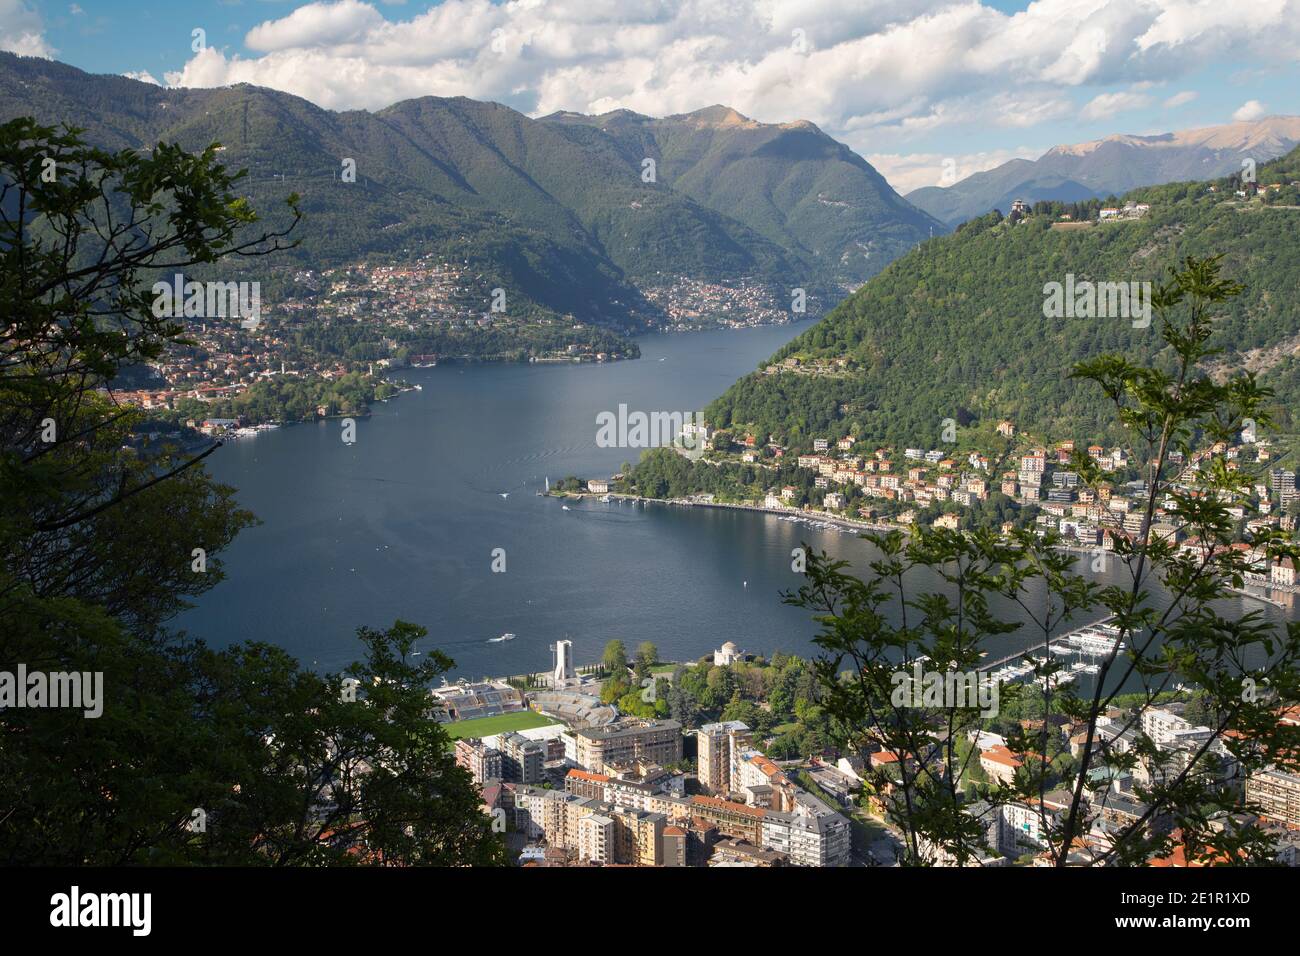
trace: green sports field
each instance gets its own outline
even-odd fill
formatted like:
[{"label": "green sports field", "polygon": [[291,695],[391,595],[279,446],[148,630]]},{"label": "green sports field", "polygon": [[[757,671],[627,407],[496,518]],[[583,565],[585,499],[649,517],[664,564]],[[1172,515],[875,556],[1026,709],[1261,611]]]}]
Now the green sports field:
[{"label": "green sports field", "polygon": [[448,723],[443,725],[450,738],[479,737],[546,726],[558,722],[550,718],[532,711],[521,711],[512,713]]}]

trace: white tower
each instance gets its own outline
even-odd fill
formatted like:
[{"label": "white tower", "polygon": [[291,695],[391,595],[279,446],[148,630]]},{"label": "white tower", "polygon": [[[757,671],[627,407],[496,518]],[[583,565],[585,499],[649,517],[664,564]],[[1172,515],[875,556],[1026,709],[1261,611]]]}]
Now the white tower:
[{"label": "white tower", "polygon": [[557,687],[562,687],[574,679],[574,672],[572,652],[572,642],[568,640],[562,640],[555,643],[551,648],[553,659],[552,684]]}]

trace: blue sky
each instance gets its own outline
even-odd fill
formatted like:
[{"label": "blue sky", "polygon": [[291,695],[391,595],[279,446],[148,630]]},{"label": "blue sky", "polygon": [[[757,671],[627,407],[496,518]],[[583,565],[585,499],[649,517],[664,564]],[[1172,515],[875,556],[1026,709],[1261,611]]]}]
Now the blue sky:
[{"label": "blue sky", "polygon": [[[723,103],[766,123],[808,118],[867,157],[901,190],[938,181],[945,163],[963,176],[1015,156],[1036,156],[1054,144],[1082,142],[1116,133],[1154,133],[1300,111],[1300,0],[1255,0],[1245,8],[1223,0],[723,0],[449,0],[440,3],[369,0],[77,0],[0,0],[0,48],[52,57],[92,72],[126,73],[166,85],[214,86],[243,81],[284,89],[330,108],[375,108],[418,95],[463,95],[502,102],[535,116],[563,108],[595,113],[621,107],[660,116]],[[203,50],[192,49],[194,29],[204,29]]]}]

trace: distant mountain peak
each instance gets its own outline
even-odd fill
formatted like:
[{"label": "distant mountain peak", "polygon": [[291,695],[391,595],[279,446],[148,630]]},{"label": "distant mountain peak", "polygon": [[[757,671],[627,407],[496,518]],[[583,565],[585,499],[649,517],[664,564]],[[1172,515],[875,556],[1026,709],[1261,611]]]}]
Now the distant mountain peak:
[{"label": "distant mountain peak", "polygon": [[1055,146],[1043,156],[1085,156],[1109,144],[1155,149],[1170,148],[1203,148],[1215,150],[1246,150],[1259,145],[1274,147],[1278,144],[1300,141],[1300,116],[1275,115],[1252,121],[1243,121],[1151,135],[1116,134],[1096,140],[1075,144]]},{"label": "distant mountain peak", "polygon": [[1136,187],[1216,177],[1240,170],[1244,158],[1264,162],[1282,155],[1300,143],[1300,116],[1271,116],[1260,119],[1149,135],[1118,134],[1087,142],[1053,147],[1035,161],[1013,160],[945,187],[923,187],[908,194],[909,201],[952,226],[1006,205],[1014,197],[1027,201],[1054,200],[1068,202],[1119,195]]},{"label": "distant mountain peak", "polygon": [[[321,266],[352,262],[357,255],[406,255],[413,250],[449,252],[510,284],[545,309],[587,317],[642,311],[641,292],[685,281],[738,280],[768,292],[800,285],[822,300],[855,287],[927,236],[943,230],[942,224],[905,202],[866,161],[805,121],[767,125],[722,104],[662,119],[619,108],[596,116],[563,110],[537,120],[507,105],[460,97],[421,96],[375,110],[329,111],[288,93],[252,86],[170,91],[122,77],[97,77],[48,60],[21,60],[4,52],[0,57],[0,114],[76,122],[97,142],[119,149],[173,140],[195,150],[217,140],[231,150],[222,158],[249,170],[249,195],[277,197],[287,183],[298,184],[315,203],[310,241],[294,252],[298,261]],[[367,188],[334,189],[338,157],[355,158]],[[647,158],[654,158],[656,177],[643,179]]]},{"label": "distant mountain peak", "polygon": [[676,115],[668,118],[692,123],[696,125],[727,128],[732,127],[757,128],[761,125],[752,119],[745,116],[734,109],[720,104],[716,104],[689,113]]}]

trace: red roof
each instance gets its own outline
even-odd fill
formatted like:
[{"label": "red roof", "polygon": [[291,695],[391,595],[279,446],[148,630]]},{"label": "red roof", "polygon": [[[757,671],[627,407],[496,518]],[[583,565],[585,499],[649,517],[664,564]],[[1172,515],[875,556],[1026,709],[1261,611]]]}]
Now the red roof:
[{"label": "red roof", "polygon": [[1005,746],[999,744],[981,752],[981,758],[1016,769],[1020,767],[1022,763],[1021,759]]}]

